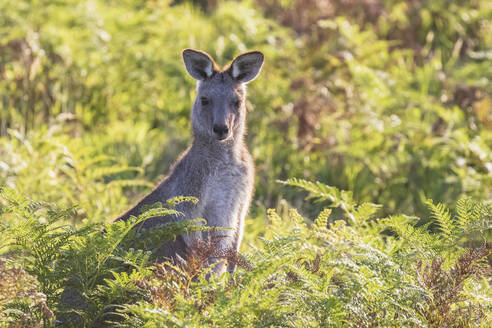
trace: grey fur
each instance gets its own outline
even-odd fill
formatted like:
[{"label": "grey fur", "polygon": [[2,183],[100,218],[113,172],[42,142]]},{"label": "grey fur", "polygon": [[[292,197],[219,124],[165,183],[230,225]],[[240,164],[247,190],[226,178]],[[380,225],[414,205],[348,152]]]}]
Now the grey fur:
[{"label": "grey fur", "polygon": [[[223,238],[219,238],[218,245],[223,250],[233,249],[238,252],[243,235],[244,221],[252,197],[254,185],[254,167],[252,159],[244,142],[246,127],[246,109],[245,105],[246,91],[245,84],[256,77],[263,65],[263,55],[259,52],[251,52],[240,55],[222,71],[208,54],[195,50],[187,49],[182,52],[187,72],[197,80],[197,94],[191,114],[193,141],[190,147],[181,155],[173,166],[169,175],[150,193],[146,196],[134,207],[121,216],[116,220],[127,220],[131,215],[138,216],[143,206],[165,201],[176,196],[194,196],[200,200],[197,204],[186,203],[179,205],[178,210],[184,213],[184,217],[169,216],[150,219],[144,223],[144,227],[149,228],[161,223],[185,219],[204,218],[209,226],[231,228],[219,231]],[[195,239],[207,240],[211,236],[206,233],[198,232],[191,235],[181,236],[175,241],[166,243],[156,255],[160,258],[167,257],[186,256],[187,249]],[[214,267],[215,274],[220,274],[227,269],[221,260]],[[218,258],[212,258],[209,263],[216,262]]]}]

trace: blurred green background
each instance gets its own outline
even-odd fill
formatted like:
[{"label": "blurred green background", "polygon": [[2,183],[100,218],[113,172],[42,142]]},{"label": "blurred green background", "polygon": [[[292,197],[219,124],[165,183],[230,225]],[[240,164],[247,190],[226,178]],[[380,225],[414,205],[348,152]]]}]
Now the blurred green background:
[{"label": "blurred green background", "polygon": [[381,215],[397,213],[426,216],[425,197],[451,205],[461,196],[466,195],[478,200],[491,200],[492,193],[492,1],[427,0],[400,1],[394,0],[260,0],[238,1],[104,0],[0,0],[0,184],[16,189],[32,199],[55,202],[63,206],[79,205],[75,220],[109,221],[133,204],[167,173],[170,165],[190,141],[189,115],[194,96],[194,80],[186,74],[181,57],[182,49],[190,47],[207,51],[223,66],[242,51],[260,50],[267,56],[263,72],[249,87],[247,143],[256,163],[256,193],[248,222],[249,240],[260,233],[267,208],[299,207],[308,214],[316,213],[321,207],[303,201],[303,195],[276,182],[294,177],[320,182],[350,191],[357,202],[367,201],[383,205]]}]

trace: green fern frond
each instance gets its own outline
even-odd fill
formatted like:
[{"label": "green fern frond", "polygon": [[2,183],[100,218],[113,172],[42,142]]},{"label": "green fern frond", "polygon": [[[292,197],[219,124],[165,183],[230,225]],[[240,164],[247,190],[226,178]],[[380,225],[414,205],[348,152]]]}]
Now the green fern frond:
[{"label": "green fern frond", "polygon": [[458,200],[456,208],[457,214],[456,220],[457,228],[460,232],[464,234],[468,233],[472,231],[490,229],[490,225],[491,209],[490,205],[480,202],[475,201],[468,197],[464,197]]},{"label": "green fern frond", "polygon": [[313,227],[315,231],[320,232],[326,230],[327,228],[328,219],[331,214],[332,210],[330,208],[326,208],[320,212],[318,216],[315,220],[313,224]]},{"label": "green fern frond", "polygon": [[16,190],[11,188],[0,187],[0,197],[3,201],[2,209],[7,212],[15,212],[14,209],[17,211],[20,209],[24,210],[28,206],[30,202],[26,198],[22,197],[20,193]]},{"label": "green fern frond", "polygon": [[404,242],[403,246],[413,249],[417,249],[424,254],[433,255],[436,253],[436,238],[428,232],[428,227],[431,223],[416,227],[414,225],[418,218],[404,215],[394,215],[381,220],[380,223],[382,225],[387,229],[394,231],[398,236],[400,240]]},{"label": "green fern frond", "polygon": [[108,246],[107,250],[97,260],[97,265],[96,272],[100,271],[102,266],[110,257],[114,255],[115,250],[120,246],[134,228],[139,224],[151,218],[169,215],[181,215],[183,214],[173,209],[161,208],[153,208],[143,213],[137,217],[132,216],[126,221],[121,220],[105,225],[106,229],[105,239]]},{"label": "green fern frond", "polygon": [[463,197],[458,200],[456,208],[457,215],[456,222],[458,227],[461,231],[465,231],[470,224],[474,218],[474,213],[473,213],[475,205],[471,199],[467,197]]},{"label": "green fern frond", "polygon": [[295,178],[291,178],[285,181],[277,181],[283,184],[301,188],[309,192],[308,198],[313,198],[323,200],[328,200],[332,202],[337,202],[341,197],[340,192],[337,188],[328,186],[319,182],[312,182],[301,179]]},{"label": "green fern frond", "polygon": [[135,231],[135,235],[129,236],[129,247],[137,249],[156,251],[164,242],[175,239],[176,237],[180,235],[198,231],[206,231],[212,228],[205,226],[206,221],[202,219],[194,219],[192,220],[181,220],[174,222],[170,222],[159,225],[153,226],[152,229],[142,229],[138,231]]},{"label": "green fern frond", "polygon": [[432,200],[427,200],[426,203],[431,211],[431,217],[436,221],[439,228],[444,238],[450,241],[454,240],[457,234],[457,227],[452,218],[449,210],[441,203],[434,204]]},{"label": "green fern frond", "polygon": [[357,224],[361,224],[366,221],[372,218],[378,211],[382,206],[377,204],[369,203],[364,203],[360,205],[359,205],[355,211],[353,212],[353,216],[355,221]]},{"label": "green fern frond", "polygon": [[350,216],[352,215],[352,211],[354,210],[356,205],[353,199],[352,192],[348,191],[341,191],[335,187],[329,186],[318,181],[314,183],[302,179],[292,178],[285,181],[277,181],[283,184],[301,188],[309,192],[307,199],[314,199],[318,201],[328,201],[332,202],[331,207],[339,207],[343,210]]},{"label": "green fern frond", "polygon": [[179,204],[186,202],[191,202],[189,203],[197,204],[199,200],[197,199],[199,198],[188,196],[177,196],[166,200],[166,205],[172,208],[173,208]]}]

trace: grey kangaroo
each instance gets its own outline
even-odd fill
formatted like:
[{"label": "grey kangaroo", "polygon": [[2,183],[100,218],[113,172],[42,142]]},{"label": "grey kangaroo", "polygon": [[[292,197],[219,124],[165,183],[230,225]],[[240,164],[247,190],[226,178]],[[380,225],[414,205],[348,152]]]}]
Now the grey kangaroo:
[{"label": "grey kangaroo", "polygon": [[[237,57],[222,70],[208,54],[202,51],[187,49],[182,53],[187,72],[197,80],[197,93],[191,114],[193,140],[191,146],[181,155],[173,166],[169,175],[150,193],[146,196],[134,207],[121,216],[116,220],[126,220],[131,216],[139,215],[143,207],[178,196],[194,196],[200,201],[196,204],[182,203],[178,208],[185,216],[171,216],[152,218],[143,224],[143,228],[151,228],[158,224],[185,219],[204,218],[209,226],[228,228],[219,230],[221,237],[217,242],[220,249],[238,251],[243,236],[244,222],[252,197],[254,185],[254,165],[244,141],[246,126],[246,89],[245,84],[253,80],[259,73],[264,61],[263,53],[256,51],[245,53]],[[192,234],[179,236],[175,241],[165,243],[156,254],[158,258],[173,258],[177,255],[185,258],[187,250],[195,239],[206,240],[210,237],[208,233],[198,232]],[[209,265],[215,262],[214,272],[219,275],[227,269],[225,263],[218,258],[210,258]],[[234,265],[229,265],[229,271],[234,271]]]}]

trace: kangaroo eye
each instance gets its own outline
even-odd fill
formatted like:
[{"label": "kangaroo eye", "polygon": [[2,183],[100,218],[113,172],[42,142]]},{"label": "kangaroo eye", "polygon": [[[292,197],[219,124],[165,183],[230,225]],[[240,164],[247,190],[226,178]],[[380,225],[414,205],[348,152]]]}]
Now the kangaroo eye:
[{"label": "kangaroo eye", "polygon": [[201,104],[202,106],[206,106],[209,105],[210,102],[207,98],[203,97],[201,99]]},{"label": "kangaroo eye", "polygon": [[234,103],[234,107],[237,108],[239,108],[241,104],[240,100],[236,100]]}]

